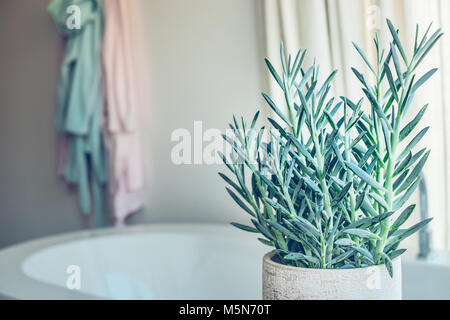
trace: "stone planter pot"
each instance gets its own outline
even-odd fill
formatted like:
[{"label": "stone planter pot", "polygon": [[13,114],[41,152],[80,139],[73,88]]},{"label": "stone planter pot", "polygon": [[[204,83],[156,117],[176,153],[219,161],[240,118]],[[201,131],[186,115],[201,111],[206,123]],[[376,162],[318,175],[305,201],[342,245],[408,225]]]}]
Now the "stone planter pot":
[{"label": "stone planter pot", "polygon": [[263,300],[309,300],[313,299],[324,300],[374,300],[378,299],[393,300],[400,300],[402,296],[401,278],[401,261],[400,257],[393,260],[394,278],[391,278],[384,265],[371,266],[366,268],[346,269],[315,269],[295,267],[283,265],[272,260],[274,253],[270,252],[263,257]]}]

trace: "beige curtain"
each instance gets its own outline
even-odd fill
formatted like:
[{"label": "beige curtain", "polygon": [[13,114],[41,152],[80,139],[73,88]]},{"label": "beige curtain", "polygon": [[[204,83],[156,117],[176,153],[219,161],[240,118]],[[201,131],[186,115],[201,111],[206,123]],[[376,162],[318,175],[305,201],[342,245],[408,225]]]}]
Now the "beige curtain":
[{"label": "beige curtain", "polygon": [[[381,43],[385,45],[391,38],[385,22],[386,18],[391,19],[396,27],[400,29],[400,37],[407,51],[412,53],[416,23],[423,33],[432,21],[432,29],[439,27],[443,28],[444,36],[439,43],[427,57],[418,73],[422,73],[434,67],[439,67],[439,72],[416,94],[415,105],[411,107],[410,116],[414,116],[416,111],[426,103],[430,104],[419,130],[425,126],[431,127],[422,143],[432,150],[424,172],[428,190],[428,212],[434,219],[431,225],[433,247],[437,249],[450,248],[450,220],[449,216],[450,198],[450,134],[447,128],[447,122],[450,126],[449,95],[450,48],[448,36],[450,32],[450,1],[444,0],[264,0],[264,12],[266,43],[266,55],[278,69],[282,68],[279,61],[279,43],[283,40],[287,52],[294,55],[299,48],[308,49],[308,56],[304,63],[312,63],[314,58],[320,66],[322,80],[334,69],[340,69],[334,82],[335,96],[344,95],[356,100],[362,97],[359,83],[350,70],[350,67],[368,71],[351,44],[354,40],[367,54],[370,60],[374,61],[373,35],[378,31]],[[279,105],[283,105],[283,98],[275,82],[271,79],[269,83],[270,94]],[[414,250],[417,246],[417,235],[408,241],[407,246]],[[419,210],[416,209],[411,225],[419,220]],[[417,193],[410,201],[418,204],[419,200]],[[267,72],[266,77],[271,77]]]}]

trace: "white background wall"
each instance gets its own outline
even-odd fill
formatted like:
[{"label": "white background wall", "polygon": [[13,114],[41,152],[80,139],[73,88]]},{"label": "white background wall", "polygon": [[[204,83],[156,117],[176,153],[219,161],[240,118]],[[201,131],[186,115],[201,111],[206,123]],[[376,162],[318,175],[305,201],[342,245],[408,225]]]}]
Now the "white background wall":
[{"label": "white background wall", "polygon": [[[163,0],[133,0],[138,8],[136,36],[139,43],[138,54],[145,101],[142,119],[143,145],[146,156],[146,209],[130,218],[130,224],[158,222],[216,222],[227,223],[231,220],[246,221],[246,217],[226,194],[217,171],[224,170],[226,166],[187,165],[177,166],[171,163],[170,152],[175,143],[170,141],[172,130],[183,127],[192,132],[194,120],[202,120],[204,129],[212,128],[225,129],[233,113],[250,117],[262,104],[260,96],[263,74],[261,1],[255,0]],[[54,126],[60,50],[59,36],[46,9],[48,0],[0,0],[0,247],[36,237],[83,228],[84,222],[77,208],[76,197],[56,175],[56,131]]]}]

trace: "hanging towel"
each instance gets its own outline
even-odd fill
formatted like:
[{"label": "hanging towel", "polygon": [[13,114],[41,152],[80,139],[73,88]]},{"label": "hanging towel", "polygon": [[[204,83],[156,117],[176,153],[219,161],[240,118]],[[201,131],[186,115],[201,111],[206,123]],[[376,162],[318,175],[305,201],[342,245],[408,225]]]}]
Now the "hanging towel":
[{"label": "hanging towel", "polygon": [[141,208],[143,204],[142,190],[144,185],[142,158],[138,130],[139,104],[132,55],[132,42],[130,1],[124,0],[109,0],[104,2],[105,28],[102,55],[103,64],[105,107],[104,111],[105,117],[104,130],[110,170],[109,181],[109,189],[111,200],[111,205],[116,225],[123,225],[126,217]]},{"label": "hanging towel", "polygon": [[[80,210],[86,215],[93,212],[94,226],[101,226],[103,209],[103,190],[107,180],[107,164],[100,126],[102,106],[101,71],[101,55],[100,51],[103,31],[103,8],[100,0],[52,0],[47,8],[55,21],[58,30],[66,40],[63,61],[62,60],[58,97],[57,130],[66,136],[66,143],[64,159],[64,177],[67,182],[78,186]],[[74,19],[79,19],[79,25],[71,25],[67,23],[72,13]],[[71,12],[69,8],[76,9]]]}]

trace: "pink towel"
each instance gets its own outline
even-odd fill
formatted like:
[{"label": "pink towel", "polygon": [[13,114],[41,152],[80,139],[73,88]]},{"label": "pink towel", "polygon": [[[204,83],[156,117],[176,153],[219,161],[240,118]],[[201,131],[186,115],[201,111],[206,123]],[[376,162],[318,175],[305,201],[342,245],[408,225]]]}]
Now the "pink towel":
[{"label": "pink towel", "polygon": [[144,186],[142,156],[138,131],[138,118],[139,110],[137,89],[135,79],[132,52],[131,12],[130,7],[132,1],[124,0],[109,0],[104,2],[105,27],[102,53],[104,80],[105,108],[104,112],[103,125],[109,158],[109,166],[110,175],[109,186],[111,198],[111,203],[116,225],[122,225],[127,216],[141,208],[143,204],[142,190]]}]

